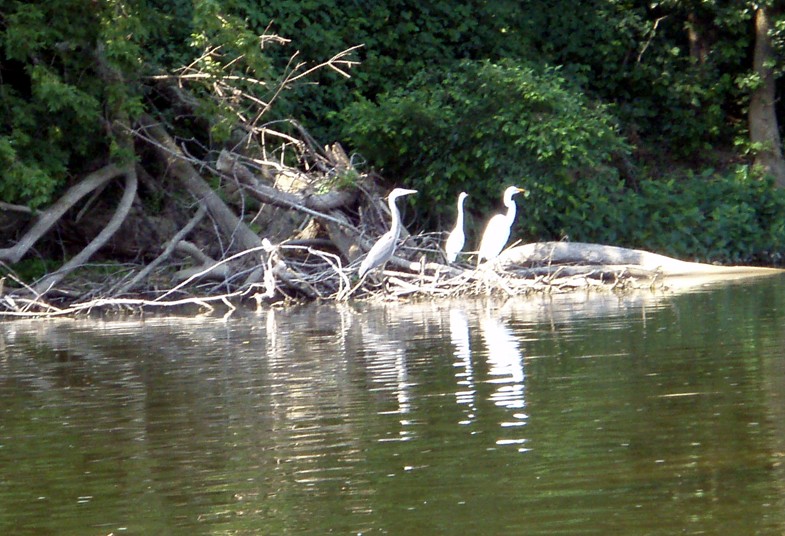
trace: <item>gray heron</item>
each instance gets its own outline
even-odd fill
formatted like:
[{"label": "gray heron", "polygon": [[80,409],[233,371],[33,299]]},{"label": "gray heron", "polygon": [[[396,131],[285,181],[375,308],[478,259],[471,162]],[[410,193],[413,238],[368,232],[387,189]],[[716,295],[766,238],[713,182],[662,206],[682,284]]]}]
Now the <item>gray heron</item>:
[{"label": "gray heron", "polygon": [[389,194],[387,198],[389,208],[392,216],[391,229],[379,238],[360,265],[359,274],[361,278],[371,270],[380,266],[387,262],[393,255],[401,231],[400,214],[396,205],[396,198],[418,192],[415,190],[400,188],[395,188]]},{"label": "gray heron", "polygon": [[477,262],[478,266],[483,259],[490,261],[495,259],[503,249],[509,239],[511,228],[515,218],[516,212],[516,206],[513,196],[518,193],[525,192],[524,189],[514,186],[510,186],[504,192],[503,198],[504,204],[507,208],[506,214],[496,214],[489,221],[483,234],[479,249]]},{"label": "gray heron", "polygon": [[463,204],[465,199],[469,195],[465,192],[460,192],[457,205],[458,211],[455,227],[450,233],[446,241],[444,246],[447,262],[452,264],[456,260],[458,253],[462,250],[465,243],[464,224],[464,213]]}]

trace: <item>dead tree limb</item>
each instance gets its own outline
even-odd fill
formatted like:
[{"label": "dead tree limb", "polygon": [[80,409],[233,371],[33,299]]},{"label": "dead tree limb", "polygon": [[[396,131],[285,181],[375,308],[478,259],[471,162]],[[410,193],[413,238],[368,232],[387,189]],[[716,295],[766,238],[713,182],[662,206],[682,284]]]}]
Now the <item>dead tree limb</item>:
[{"label": "dead tree limb", "polygon": [[40,214],[36,222],[14,246],[10,248],[0,249],[0,260],[12,264],[19,262],[35,243],[62,217],[65,212],[71,208],[81,199],[88,194],[126,171],[114,165],[108,165],[90,174],[73,186],[51,206]]},{"label": "dead tree limb", "polygon": [[[240,163],[237,157],[225,150],[220,153],[216,166],[219,171],[229,176],[237,178],[253,197],[267,204],[285,208],[291,208],[324,219],[331,219],[325,212],[348,206],[356,200],[356,191],[343,190],[329,192],[322,194],[298,194],[283,192],[273,187],[262,183],[247,167]],[[342,222],[334,221],[334,223],[342,224]]]},{"label": "dead tree limb", "polygon": [[185,226],[167,242],[162,253],[150,263],[128,282],[118,289],[118,293],[121,294],[131,291],[142,281],[149,276],[156,267],[168,259],[174,251],[178,243],[188,235],[198,223],[202,220],[206,213],[206,208],[201,204],[197,212]]},{"label": "dead tree limb", "polygon": [[246,250],[261,247],[262,241],[221,199],[218,195],[188,162],[174,141],[160,124],[154,121],[148,116],[143,116],[139,121],[146,132],[156,143],[155,147],[159,156],[167,165],[173,175],[183,186],[188,191],[204,204],[223,232],[232,239],[236,250]]},{"label": "dead tree limb", "polygon": [[125,177],[125,190],[117,209],[104,229],[81,251],[56,271],[40,280],[33,288],[37,294],[44,294],[72,271],[82,265],[109,240],[119,228],[127,217],[136,195],[138,182],[133,162],[120,170]]},{"label": "dead tree limb", "polygon": [[174,276],[174,281],[192,280],[196,277],[213,279],[214,280],[225,281],[231,274],[229,267],[225,264],[221,264],[207,255],[192,243],[184,240],[179,240],[174,249],[180,253],[189,256],[199,262],[200,264],[180,270]]},{"label": "dead tree limb", "polygon": [[32,215],[37,215],[37,211],[34,210],[27,206],[14,204],[9,203],[0,201],[0,210],[7,211],[19,212]]},{"label": "dead tree limb", "polygon": [[329,219],[323,223],[331,242],[350,263],[358,259],[364,253],[359,244],[360,234],[349,222],[347,217],[341,211],[333,211],[330,216],[343,222],[340,226]]},{"label": "dead tree limb", "polygon": [[589,265],[597,267],[607,265],[616,268],[627,266],[649,272],[660,272],[665,276],[673,276],[707,274],[734,274],[743,272],[774,273],[781,272],[777,269],[743,266],[721,266],[684,261],[647,251],[604,245],[573,242],[543,242],[523,245],[511,248],[502,253],[497,260],[498,266],[507,269],[523,266],[534,266],[564,264]]}]

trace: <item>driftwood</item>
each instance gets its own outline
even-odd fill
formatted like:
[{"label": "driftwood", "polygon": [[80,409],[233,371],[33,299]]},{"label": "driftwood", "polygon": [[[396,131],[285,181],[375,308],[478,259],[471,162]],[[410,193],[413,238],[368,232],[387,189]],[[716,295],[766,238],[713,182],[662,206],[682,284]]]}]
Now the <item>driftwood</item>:
[{"label": "driftwood", "polygon": [[741,271],[760,270],[753,267],[730,267],[683,261],[647,251],[595,244],[571,242],[544,242],[516,246],[505,251],[497,260],[498,266],[507,269],[512,267],[533,266],[551,263],[563,265],[568,264],[584,266],[611,266],[620,267],[633,266],[639,269],[653,272],[658,271],[667,276],[687,275],[699,273],[729,273]]},{"label": "driftwood", "polygon": [[410,236],[399,252],[400,262],[393,262],[391,266],[403,265],[403,270],[393,268],[356,282],[356,267],[343,265],[340,256],[304,245],[271,244],[267,241],[260,247],[234,255],[262,254],[265,281],[261,284],[235,285],[232,291],[216,294],[181,296],[188,286],[206,273],[232,261],[234,256],[209,265],[202,274],[196,274],[155,299],[106,297],[75,302],[64,308],[47,302],[39,296],[29,297],[8,293],[0,299],[1,315],[14,317],[71,315],[103,308],[138,310],[192,305],[210,313],[221,303],[228,314],[249,298],[259,304],[272,301],[295,300],[399,299],[405,297],[450,298],[477,295],[519,296],[542,292],[561,293],[589,289],[602,292],[663,291],[683,286],[686,280],[694,284],[785,273],[778,269],[750,267],[726,267],[687,262],[644,251],[592,244],[553,242],[529,244],[508,249],[494,262],[482,264],[479,268],[444,265],[437,261],[414,261],[403,258],[423,252],[423,243],[431,243],[432,237]]},{"label": "driftwood", "polygon": [[[210,92],[222,110],[230,110],[237,120],[231,147],[224,148],[201,145],[198,134],[186,141],[175,139],[162,122],[144,114],[133,126],[120,102],[106,113],[113,138],[122,149],[139,157],[125,166],[107,165],[83,178],[50,207],[39,212],[0,201],[0,211],[34,218],[34,224],[12,246],[0,250],[0,317],[47,317],[110,309],[131,311],[188,306],[214,312],[219,306],[230,313],[242,302],[271,303],[322,300],[428,298],[494,294],[517,297],[536,292],[556,293],[587,289],[610,292],[661,290],[707,277],[716,280],[783,273],[773,269],[714,266],[677,260],[647,252],[593,244],[550,242],[512,247],[495,260],[475,268],[468,253],[461,257],[467,264],[443,264],[442,233],[409,235],[406,231],[386,269],[358,279],[357,262],[389,225],[389,211],[383,199],[388,187],[381,188],[372,174],[359,172],[338,143],[323,148],[297,122],[264,122],[263,117],[281,91],[324,67],[348,77],[351,48],[314,67],[293,61],[277,89],[248,78],[240,63],[227,62],[219,48],[207,48],[201,57],[174,73],[151,77],[160,86],[158,96],[169,99],[174,115],[199,117],[198,103],[187,91],[195,83]],[[116,271],[105,288],[89,270],[77,271],[104,247],[124,222],[130,232],[141,227],[132,223],[143,220],[156,230],[144,245],[118,259],[108,258]],[[50,238],[48,250],[71,260],[33,284],[22,280],[13,269],[64,218],[60,230],[76,227],[80,252],[65,239]],[[99,46],[95,53],[100,74],[111,84],[123,83]],[[111,213],[106,225],[88,245],[81,247],[83,221],[102,222]],[[121,201],[107,200],[111,180],[122,176],[125,181]],[[266,86],[263,100],[252,89]],[[276,36],[262,36],[260,43],[276,41]],[[200,70],[210,64],[210,72]]]},{"label": "driftwood", "polygon": [[668,279],[672,283],[675,278],[730,279],[783,273],[781,269],[749,266],[726,266],[684,261],[647,251],[595,244],[564,242],[546,242],[522,245],[508,249],[497,260],[497,266],[505,270],[511,270],[517,273],[529,273],[544,274],[558,271],[562,274],[594,273],[596,277],[625,272],[630,276],[640,279],[648,277],[653,278]]},{"label": "driftwood", "polygon": [[200,205],[196,213],[186,225],[168,241],[162,253],[153,261],[148,264],[137,274],[129,281],[120,286],[118,290],[118,294],[124,294],[132,290],[151,274],[154,269],[169,258],[178,246],[181,241],[187,236],[202,219],[206,213],[206,209],[204,205]]},{"label": "driftwood", "polygon": [[310,193],[299,194],[286,192],[264,184],[253,172],[240,162],[239,156],[222,149],[215,166],[220,172],[237,178],[242,185],[250,194],[266,204],[298,210],[310,215],[314,215],[324,218],[326,213],[332,210],[347,207],[355,201],[357,196],[357,190],[348,190],[332,191],[320,194]]},{"label": "driftwood", "polygon": [[[364,176],[354,170],[350,159],[337,144],[322,148],[297,123],[277,121],[295,127],[279,133],[261,120],[281,91],[324,67],[348,77],[348,69],[357,63],[350,57],[354,46],[313,67],[293,60],[277,88],[266,85],[267,81],[251,80],[242,68],[226,62],[217,48],[207,48],[202,56],[175,74],[151,77],[169,91],[161,91],[183,115],[199,117],[199,101],[190,97],[187,86],[196,83],[213,92],[214,99],[237,116],[236,132],[245,134],[235,147],[237,154],[225,151],[217,162],[194,158],[188,151],[197,148],[202,154],[215,155],[214,148],[201,146],[197,135],[186,142],[174,139],[160,121],[143,114],[133,126],[121,101],[107,108],[105,127],[122,150],[139,158],[123,167],[108,165],[82,179],[52,206],[40,212],[18,205],[0,202],[0,211],[35,217],[34,224],[20,238],[10,233],[2,239],[17,241],[0,252],[0,312],[14,316],[61,315],[114,305],[123,307],[185,303],[209,304],[215,299],[228,305],[234,297],[274,300],[287,299],[321,299],[343,291],[350,286],[346,261],[355,259],[368,241],[355,218]],[[40,246],[43,256],[71,258],[62,267],[30,285],[15,270],[35,271],[37,265],[15,266],[46,236],[48,241]],[[104,275],[79,269],[101,249],[115,274],[103,292],[96,280]],[[99,46],[92,51],[99,73],[109,84],[123,83]],[[105,199],[117,191],[105,186],[118,175],[125,178],[125,190],[119,203]],[[83,241],[87,224],[97,227],[95,239],[78,251],[73,247]],[[311,227],[311,235],[286,244],[299,224]],[[246,212],[262,203],[263,208],[280,207],[263,215]],[[208,184],[205,175],[229,180],[221,187]],[[200,71],[205,64],[221,65],[220,73]],[[267,96],[263,101],[252,90],[264,84]],[[275,217],[283,221],[283,233],[272,229]],[[305,184],[304,188],[283,188],[284,182]],[[109,240],[125,222],[125,235]],[[155,232],[138,233],[142,222]],[[261,42],[279,39],[274,36],[262,36]],[[302,216],[287,221],[289,215],[296,212]],[[275,236],[275,246],[263,236]],[[58,234],[49,233],[59,221]],[[125,258],[110,257],[119,251]],[[163,166],[162,174],[151,171]],[[232,85],[242,80],[242,89]]]},{"label": "driftwood", "polygon": [[[110,225],[92,244],[59,271],[30,287],[11,273],[6,276],[19,288],[0,291],[0,315],[16,317],[69,315],[107,308],[142,310],[155,307],[194,306],[212,312],[218,303],[231,312],[242,301],[264,302],[365,299],[395,299],[412,296],[427,298],[496,294],[515,297],[538,292],[559,293],[591,288],[604,291],[661,290],[674,285],[674,280],[699,276],[716,280],[783,273],[776,269],[718,266],[686,262],[653,253],[604,245],[560,242],[533,243],[509,248],[495,260],[476,267],[472,264],[444,265],[441,234],[405,235],[385,269],[358,281],[356,261],[386,229],[389,216],[381,195],[368,193],[369,184],[347,189],[329,190],[329,168],[348,165],[339,150],[331,162],[329,154],[309,155],[317,160],[320,172],[300,182],[304,190],[283,191],[265,182],[265,173],[257,174],[237,156],[225,152],[214,169],[205,163],[199,167],[232,178],[245,191],[263,203],[298,211],[309,221],[307,236],[273,243],[255,233],[245,221],[247,214],[237,214],[201,176],[194,164],[162,127],[145,117],[141,133],[183,189],[199,200],[197,212],[167,243],[157,258],[123,282],[113,284],[114,292],[100,293],[59,292],[73,297],[65,305],[47,300],[45,291],[63,282],[63,277],[93,254],[124,218],[136,194],[136,177],[133,166],[126,168],[107,167],[82,181],[45,213],[18,245],[0,252],[7,260],[19,258],[65,211],[86,195],[118,175],[126,176],[126,191]],[[216,228],[229,243],[232,255],[222,249],[219,256],[207,255],[189,237],[208,213]],[[145,282],[155,270],[168,270],[169,286],[150,285]],[[179,259],[195,260],[190,267],[172,266],[168,261],[179,254]],[[322,194],[308,194],[311,188]],[[470,261],[471,253],[460,257]],[[136,296],[126,296],[134,289]]]},{"label": "driftwood", "polygon": [[[533,243],[510,248],[493,261],[476,267],[469,252],[460,257],[466,264],[443,264],[442,233],[409,235],[406,231],[386,269],[358,279],[357,261],[387,229],[390,219],[383,193],[371,175],[359,173],[339,145],[321,149],[297,126],[304,140],[281,134],[287,143],[275,159],[264,151],[249,156],[224,149],[216,162],[197,160],[170,136],[163,125],[145,116],[134,134],[154,155],[174,181],[145,179],[138,191],[136,167],[106,166],[75,185],[54,205],[39,213],[31,229],[12,247],[0,250],[0,262],[17,263],[52,226],[89,193],[98,192],[117,176],[125,177],[125,191],[109,223],[92,242],[57,271],[30,285],[8,268],[0,279],[0,317],[45,317],[85,313],[100,309],[140,311],[149,309],[194,306],[209,313],[220,307],[229,314],[242,302],[268,303],[326,300],[464,297],[474,295],[520,296],[538,292],[563,293],[587,288],[606,292],[659,291],[691,284],[784,273],[776,269],[718,266],[687,262],[648,252],[603,245],[562,242]],[[138,195],[147,188],[157,197],[167,196],[175,183],[180,204],[176,225],[164,235],[167,243],[154,249],[156,256],[149,263],[132,265],[114,279],[106,292],[87,281],[88,291],[65,276],[72,274],[114,234]],[[245,210],[258,206],[273,207],[270,218],[297,213],[297,227],[273,243],[272,223]],[[223,184],[216,190],[204,178],[209,173]],[[183,191],[197,202],[182,208]],[[283,161],[299,161],[296,168],[284,167]],[[273,136],[268,130],[256,128],[254,134]],[[86,213],[93,205],[88,203],[79,210]],[[147,173],[138,163],[142,178]],[[0,205],[0,210],[19,210]]]}]

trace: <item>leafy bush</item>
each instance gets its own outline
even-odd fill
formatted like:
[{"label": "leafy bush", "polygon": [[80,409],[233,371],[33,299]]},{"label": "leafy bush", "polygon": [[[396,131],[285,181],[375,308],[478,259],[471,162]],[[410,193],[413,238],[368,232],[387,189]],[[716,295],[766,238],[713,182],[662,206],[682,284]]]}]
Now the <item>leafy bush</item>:
[{"label": "leafy bush", "polygon": [[82,0],[57,0],[50,2],[8,2],[0,19],[4,31],[0,32],[0,152],[0,197],[7,201],[21,203],[34,207],[46,204],[71,177],[87,171],[117,154],[107,123],[121,110],[125,113],[140,109],[140,95],[131,96],[137,89],[128,78],[110,80],[107,71],[114,68],[124,76],[133,77],[140,64],[140,49],[128,36],[143,33],[136,18],[115,13],[125,8],[111,3],[89,3]]},{"label": "leafy bush", "polygon": [[[425,3],[415,0],[386,0],[382,2],[337,2],[333,0],[244,0],[231,3],[234,14],[246,20],[252,30],[260,34],[272,32],[292,40],[298,52],[295,62],[318,63],[343,50],[362,44],[356,56],[361,63],[352,73],[352,80],[346,80],[331,70],[320,71],[310,83],[294,86],[278,101],[278,111],[288,117],[295,117],[320,139],[332,142],[338,135],[334,123],[327,119],[355,100],[357,94],[372,101],[379,95],[399,87],[419,72],[452,63],[458,59],[496,59],[507,56],[520,57],[526,41],[521,38],[516,20],[523,15],[516,0],[497,0],[493,2],[478,0],[433,0]],[[282,68],[288,64],[292,49],[265,50],[278,67]]]},{"label": "leafy bush", "polygon": [[[420,72],[441,69],[461,59],[498,61],[502,58],[564,67],[563,75],[581,85],[583,91],[615,106],[615,114],[624,121],[626,131],[640,139],[666,145],[681,157],[719,142],[728,145],[744,127],[744,123],[727,119],[742,114],[747,91],[737,84],[749,72],[750,36],[752,10],[748,5],[711,0],[706,2],[606,0],[591,0],[577,4],[570,0],[500,0],[493,2],[474,0],[436,0],[425,3],[412,0],[389,0],[374,3],[338,2],[331,0],[243,0],[231,3],[231,8],[258,33],[273,31],[293,40],[299,52],[298,60],[316,62],[351,46],[364,44],[357,57],[362,62],[349,82],[335,74],[325,70],[320,76],[319,85],[301,85],[285,96],[283,113],[298,118],[320,137],[330,142],[337,132],[327,117],[354,101],[356,94],[374,102],[381,95],[400,88]],[[268,51],[280,67],[289,60],[290,51]],[[704,52],[691,51],[688,35],[695,36]],[[772,36],[781,52],[782,29]]]},{"label": "leafy bush", "polygon": [[619,242],[629,246],[643,247],[679,257],[704,261],[742,263],[752,262],[778,264],[783,262],[782,253],[785,246],[785,191],[775,188],[770,178],[761,178],[752,174],[746,165],[722,174],[711,170],[679,179],[642,181],[639,192],[629,191],[622,202],[626,215]]},{"label": "leafy bush", "polygon": [[503,63],[465,61],[446,71],[419,74],[407,87],[380,97],[378,105],[365,100],[349,107],[344,117],[345,136],[388,177],[421,191],[412,199],[426,218],[422,224],[444,230],[452,221],[457,193],[463,189],[471,194],[467,208],[481,225],[498,205],[501,192],[508,183],[524,186],[532,193],[518,202],[517,234],[528,241],[562,239],[640,247],[680,257],[706,261],[779,263],[785,240],[785,192],[775,188],[771,180],[753,176],[745,165],[725,174],[710,170],[688,176],[640,180],[634,188],[628,187],[608,161],[628,151],[605,107],[594,105],[565,82],[558,70]]},{"label": "leafy bush", "polygon": [[435,226],[443,216],[452,215],[456,194],[463,190],[470,193],[470,211],[486,213],[496,205],[506,185],[516,184],[531,189],[533,198],[542,201],[526,210],[529,232],[547,234],[560,225],[565,206],[574,202],[575,183],[586,183],[583,188],[601,195],[604,189],[615,184],[615,174],[604,166],[614,154],[627,152],[627,147],[617,133],[615,123],[604,107],[591,102],[564,81],[557,69],[540,69],[524,64],[463,61],[447,69],[420,73],[406,87],[382,96],[377,104],[364,100],[349,107],[343,115],[344,135],[366,157],[386,175],[421,191],[414,200],[430,218],[425,224]]},{"label": "leafy bush", "polygon": [[[635,189],[627,188],[621,180],[613,181],[611,174],[603,180],[576,181],[569,189],[541,188],[521,204],[526,238],[568,239],[646,249],[684,259],[704,262],[782,264],[785,247],[785,190],[775,188],[771,178],[762,178],[751,173],[749,166],[740,166],[736,169],[720,173],[710,169],[686,176],[641,180]],[[536,219],[539,214],[550,214],[551,218],[546,225]]]}]

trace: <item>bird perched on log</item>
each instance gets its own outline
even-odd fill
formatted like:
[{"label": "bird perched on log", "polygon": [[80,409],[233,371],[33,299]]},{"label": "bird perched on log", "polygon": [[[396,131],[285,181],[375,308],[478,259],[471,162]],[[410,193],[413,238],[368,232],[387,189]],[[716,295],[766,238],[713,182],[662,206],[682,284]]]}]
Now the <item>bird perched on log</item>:
[{"label": "bird perched on log", "polygon": [[479,249],[477,265],[479,266],[483,259],[490,261],[495,259],[501,252],[509,239],[511,228],[515,218],[516,212],[516,204],[512,197],[518,193],[525,193],[527,190],[514,186],[510,186],[504,192],[503,198],[504,204],[507,208],[506,214],[496,214],[489,221],[483,234]]},{"label": "bird perched on log", "polygon": [[458,213],[455,226],[446,240],[444,248],[447,262],[451,263],[455,262],[458,254],[462,250],[465,243],[464,224],[464,213],[463,204],[465,199],[469,195],[465,192],[460,192],[458,199]]},{"label": "bird perched on log", "polygon": [[395,188],[389,194],[387,198],[389,207],[392,217],[391,226],[390,230],[380,237],[372,247],[368,254],[362,262],[359,269],[359,275],[361,278],[371,270],[383,265],[391,258],[396,248],[401,229],[400,214],[396,205],[396,199],[399,197],[416,193],[416,190],[400,188]]}]

